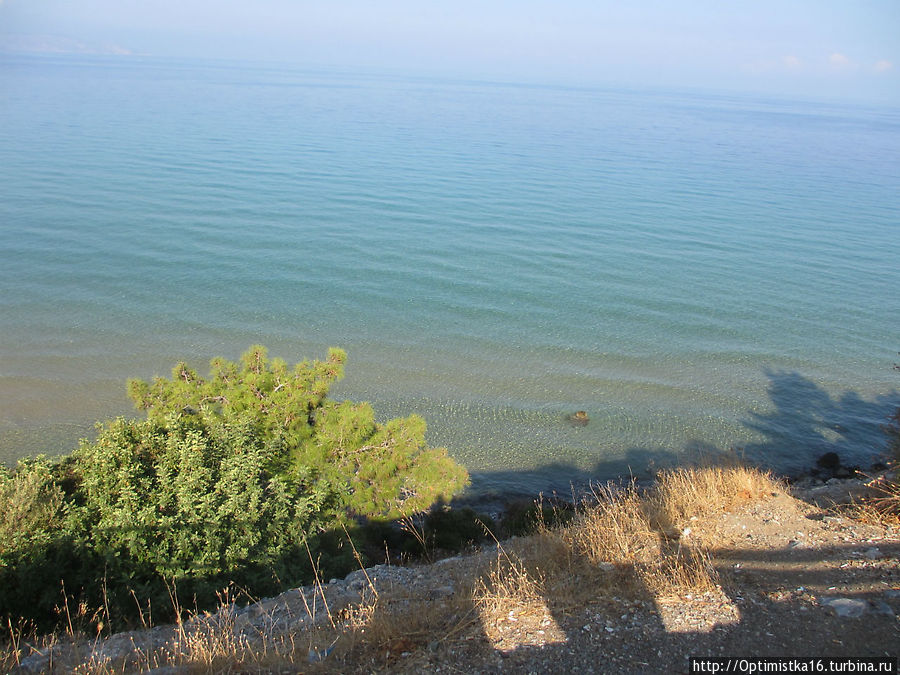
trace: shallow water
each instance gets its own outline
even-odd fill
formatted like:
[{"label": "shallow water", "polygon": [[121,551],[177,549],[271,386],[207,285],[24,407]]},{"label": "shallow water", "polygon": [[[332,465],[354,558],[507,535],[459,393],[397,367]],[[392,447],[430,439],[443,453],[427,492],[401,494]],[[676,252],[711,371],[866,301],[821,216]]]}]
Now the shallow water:
[{"label": "shallow water", "polygon": [[[201,367],[217,353],[235,358],[253,342],[290,361],[324,357],[330,344],[348,349],[347,377],[334,392],[337,397],[370,399],[381,417],[420,412],[429,422],[429,442],[447,447],[476,474],[479,489],[564,489],[570,480],[605,476],[737,447],[749,458],[789,471],[807,465],[827,449],[862,462],[884,447],[879,425],[900,400],[892,364],[900,347],[900,267],[896,263],[900,183],[900,110],[671,91],[631,91],[529,86],[213,63],[181,63],[134,59],[6,58],[0,61],[0,322],[0,458],[70,450],[97,420],[131,412],[123,391],[126,377],[165,374],[182,357]],[[575,410],[586,410],[592,421],[582,428],[564,421]]]}]

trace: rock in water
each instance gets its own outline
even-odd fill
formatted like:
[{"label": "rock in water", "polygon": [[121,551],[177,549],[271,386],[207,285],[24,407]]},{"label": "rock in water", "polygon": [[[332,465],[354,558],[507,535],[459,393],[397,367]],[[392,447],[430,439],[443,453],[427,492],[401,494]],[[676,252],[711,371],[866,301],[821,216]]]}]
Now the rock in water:
[{"label": "rock in water", "polygon": [[568,418],[570,422],[576,425],[582,426],[586,425],[589,421],[589,417],[585,411],[581,410],[570,415]]},{"label": "rock in water", "polygon": [[836,471],[841,465],[840,459],[837,453],[833,452],[827,452],[819,457],[816,461],[816,464],[819,468],[831,471]]}]

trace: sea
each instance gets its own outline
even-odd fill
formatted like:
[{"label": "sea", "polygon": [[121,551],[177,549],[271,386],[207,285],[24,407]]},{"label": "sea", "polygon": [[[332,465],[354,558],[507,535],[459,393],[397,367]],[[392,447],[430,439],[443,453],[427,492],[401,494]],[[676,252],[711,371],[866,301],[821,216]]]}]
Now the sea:
[{"label": "sea", "polygon": [[[256,342],[289,362],[326,357],[330,345],[348,350],[346,376],[331,392],[333,399],[370,400],[380,420],[416,413],[427,419],[429,445],[444,447],[471,471],[474,493],[565,492],[580,484],[631,475],[640,479],[665,466],[732,456],[785,473],[801,471],[832,450],[846,463],[867,466],[886,451],[882,426],[900,403],[900,261],[900,108],[721,92],[501,82],[294,65],[126,57],[0,56],[0,461],[70,452],[104,420],[137,415],[124,393],[126,378],[164,376],[182,358],[203,372],[214,355],[235,359]],[[586,412],[588,424],[571,423],[575,411]]]}]

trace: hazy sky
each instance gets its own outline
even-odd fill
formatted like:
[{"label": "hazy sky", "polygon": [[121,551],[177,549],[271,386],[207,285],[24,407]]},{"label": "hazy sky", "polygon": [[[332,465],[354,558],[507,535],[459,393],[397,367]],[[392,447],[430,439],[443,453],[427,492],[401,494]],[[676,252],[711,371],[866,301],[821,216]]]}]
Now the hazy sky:
[{"label": "hazy sky", "polygon": [[0,51],[128,53],[168,57],[203,57],[285,61],[299,65],[322,65],[398,70],[479,78],[591,84],[673,85],[722,90],[744,90],[855,99],[880,99],[900,103],[900,0],[492,0],[440,2],[433,0],[259,0],[238,3],[225,0],[0,0]]}]

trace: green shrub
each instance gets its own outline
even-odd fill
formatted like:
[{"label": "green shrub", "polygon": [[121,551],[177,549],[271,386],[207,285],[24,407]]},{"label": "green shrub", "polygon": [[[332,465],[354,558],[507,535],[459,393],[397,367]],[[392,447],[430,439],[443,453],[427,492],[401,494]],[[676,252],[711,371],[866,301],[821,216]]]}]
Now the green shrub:
[{"label": "green shrub", "polygon": [[264,440],[251,425],[231,425],[186,415],[161,421],[153,419],[137,422],[119,419],[104,427],[95,443],[85,443],[74,453],[86,518],[91,524],[92,545],[100,554],[122,559],[161,578],[233,578],[249,566],[273,567],[310,534],[325,528],[337,519],[339,502],[336,492],[324,481],[304,479],[300,472],[276,474],[272,469],[282,450],[276,442]]},{"label": "green shrub", "polygon": [[58,484],[54,466],[44,458],[19,461],[15,472],[0,466],[0,615],[30,618],[45,624],[57,618],[56,606],[62,604],[62,589],[65,581],[83,577],[83,567],[95,571],[95,563],[79,543],[79,523]]},{"label": "green shrub", "polygon": [[316,414],[326,403],[326,396],[332,383],[342,378],[346,354],[343,350],[331,348],[326,361],[300,362],[291,370],[282,359],[268,359],[266,347],[254,344],[241,358],[240,364],[217,357],[210,362],[210,375],[206,380],[182,361],[173,368],[171,379],[155,378],[151,384],[134,378],[128,381],[128,393],[138,409],[146,410],[150,419],[162,420],[174,413],[196,413],[207,418],[217,418],[227,422],[252,423],[264,438],[283,438],[287,448],[295,448],[315,434]]},{"label": "green shrub", "polygon": [[129,381],[129,391],[138,406],[149,413],[144,421],[118,419],[100,426],[97,440],[83,444],[55,467],[43,459],[21,463],[16,471],[0,470],[0,616],[32,618],[47,625],[60,605],[102,607],[113,622],[151,604],[156,619],[164,617],[172,591],[201,607],[215,600],[215,591],[233,583],[258,596],[312,580],[314,564],[320,576],[341,576],[357,563],[344,534],[362,520],[384,520],[421,512],[458,491],[467,482],[467,473],[442,450],[426,447],[424,421],[416,416],[376,424],[371,405],[327,401],[328,386],[342,374],[345,354],[332,349],[326,362],[301,363],[291,370],[280,360],[268,361],[264,347],[254,346],[242,358],[241,365],[214,358],[210,378],[204,380],[184,364],[177,364],[171,380]]},{"label": "green shrub", "polygon": [[56,483],[50,462],[40,457],[33,460],[20,461],[14,473],[0,464],[0,552],[0,565],[6,563],[9,557],[21,551],[44,545],[53,540],[65,526],[66,516],[62,491]]}]

